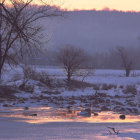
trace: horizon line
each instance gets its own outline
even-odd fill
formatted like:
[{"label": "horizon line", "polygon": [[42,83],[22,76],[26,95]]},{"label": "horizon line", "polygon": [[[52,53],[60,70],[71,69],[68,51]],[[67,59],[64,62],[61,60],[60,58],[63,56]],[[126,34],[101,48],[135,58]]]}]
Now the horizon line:
[{"label": "horizon line", "polygon": [[121,10],[106,8],[106,7],[102,9],[98,10],[99,9],[71,9],[73,10],[67,9],[65,7],[65,9],[57,6],[60,10],[68,12],[72,12],[85,11],[91,11],[104,12],[116,12],[129,13],[140,13],[140,11],[130,10]]}]

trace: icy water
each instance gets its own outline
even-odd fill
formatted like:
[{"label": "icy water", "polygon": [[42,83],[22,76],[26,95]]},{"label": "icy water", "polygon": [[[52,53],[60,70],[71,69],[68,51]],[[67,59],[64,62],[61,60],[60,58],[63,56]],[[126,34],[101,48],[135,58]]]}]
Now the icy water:
[{"label": "icy water", "polygon": [[[4,110],[0,110],[0,140],[113,140],[140,140],[140,116],[130,115],[126,115],[126,118],[123,120],[119,118],[120,114],[116,114],[112,112],[101,112],[97,114],[99,115],[94,116],[93,112],[90,117],[80,116],[79,117],[78,113],[81,112],[81,108],[73,109],[59,109],[47,107],[33,107],[26,110],[22,108],[5,108]],[[116,132],[119,131],[118,135],[114,133],[110,127],[115,129]]]},{"label": "icy water", "polygon": [[20,118],[20,122],[21,121],[29,123],[38,123],[57,122],[78,122],[97,123],[129,123],[140,122],[140,115],[126,115],[125,119],[120,119],[120,117],[118,117],[122,114],[117,114],[113,112],[102,112],[95,114],[93,113],[92,112],[90,118],[88,115],[88,117],[84,115],[78,115],[81,111],[82,110],[81,108],[73,109],[69,109],[57,108],[59,109],[48,107],[33,107],[28,109],[20,108],[9,108],[2,110],[0,110],[0,117],[9,117]]}]

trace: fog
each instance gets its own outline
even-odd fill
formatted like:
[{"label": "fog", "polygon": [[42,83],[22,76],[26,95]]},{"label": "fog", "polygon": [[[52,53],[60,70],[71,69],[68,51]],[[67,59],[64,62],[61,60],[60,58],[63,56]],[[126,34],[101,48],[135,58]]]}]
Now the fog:
[{"label": "fog", "polygon": [[94,68],[113,69],[123,69],[122,62],[120,57],[117,53],[116,48],[118,46],[122,46],[126,48],[128,57],[131,56],[133,59],[133,69],[140,69],[140,65],[138,60],[140,59],[139,55],[140,49],[140,13],[127,12],[109,11],[74,11],[72,12],[65,12],[63,17],[57,17],[45,20],[39,22],[44,26],[44,30],[47,34],[46,39],[47,37],[49,41],[43,46],[46,46],[47,50],[45,54],[41,54],[33,59],[33,57],[29,58],[32,64],[36,64],[35,63],[43,65],[45,64],[54,65],[59,65],[54,60],[54,52],[58,50],[59,48],[64,46],[68,44],[84,49],[88,54],[90,58],[89,61],[89,65],[96,67]]},{"label": "fog", "polygon": [[48,20],[44,22],[45,27],[51,36],[51,40],[48,45],[49,47],[53,49],[58,48],[66,44],[72,44],[76,46],[84,48],[89,52],[91,53],[97,51],[105,51],[108,49],[113,48],[119,45],[119,46],[134,47],[139,46],[140,28],[140,13],[133,13],[129,12],[129,13],[113,11],[112,12],[108,11],[76,11],[72,12],[66,12],[65,16],[63,17],[59,17]]}]

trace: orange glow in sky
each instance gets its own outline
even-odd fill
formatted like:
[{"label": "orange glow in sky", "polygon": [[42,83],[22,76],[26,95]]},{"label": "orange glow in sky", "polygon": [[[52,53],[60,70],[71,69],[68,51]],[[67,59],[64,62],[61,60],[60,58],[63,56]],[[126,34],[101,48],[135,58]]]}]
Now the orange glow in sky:
[{"label": "orange glow in sky", "polygon": [[[97,10],[110,10],[127,11],[131,11],[140,12],[140,0],[42,0],[48,3],[47,4],[51,5],[55,5],[61,7],[62,9],[71,10],[69,11],[74,10],[94,10],[92,9]],[[33,0],[32,3],[33,4],[42,5],[40,1],[41,0]]]},{"label": "orange glow in sky", "polygon": [[62,8],[65,8],[69,10],[75,10],[73,9],[82,10],[90,10],[94,9],[99,10],[103,10],[104,8],[108,8],[112,10],[115,9],[121,11],[140,11],[140,0],[57,0],[61,3],[57,5],[61,5]]}]

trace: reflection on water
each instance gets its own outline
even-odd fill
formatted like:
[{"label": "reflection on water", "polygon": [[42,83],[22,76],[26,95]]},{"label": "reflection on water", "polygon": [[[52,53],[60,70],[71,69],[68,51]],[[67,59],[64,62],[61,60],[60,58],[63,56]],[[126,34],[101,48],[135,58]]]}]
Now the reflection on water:
[{"label": "reflection on water", "polygon": [[126,118],[124,120],[120,119],[120,114],[116,114],[112,112],[101,112],[96,116],[92,112],[90,117],[80,116],[77,114],[81,112],[81,108],[73,109],[59,109],[47,107],[33,107],[26,110],[25,110],[21,108],[13,108],[5,110],[0,110],[0,117],[10,117],[21,118],[20,121],[22,121],[30,123],[38,123],[55,122],[80,122],[97,123],[116,123],[139,122],[140,120],[140,115],[138,116],[136,116],[126,115]]}]

